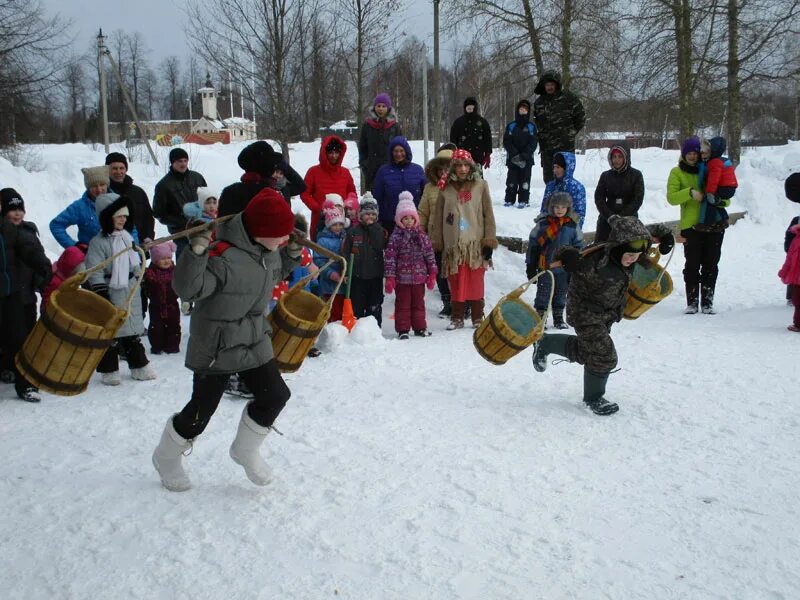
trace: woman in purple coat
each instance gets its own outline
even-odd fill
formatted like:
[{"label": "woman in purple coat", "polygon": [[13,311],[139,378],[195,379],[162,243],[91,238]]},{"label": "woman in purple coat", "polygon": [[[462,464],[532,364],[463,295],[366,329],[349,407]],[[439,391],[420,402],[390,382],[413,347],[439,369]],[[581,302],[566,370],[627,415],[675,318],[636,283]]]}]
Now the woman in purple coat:
[{"label": "woman in purple coat", "polygon": [[423,167],[412,162],[413,157],[409,143],[404,137],[398,136],[391,139],[388,150],[390,162],[380,167],[373,183],[372,192],[373,196],[378,202],[380,223],[389,234],[393,231],[395,224],[393,217],[397,209],[399,194],[404,191],[410,192],[415,206],[419,205],[423,189],[427,182]]}]

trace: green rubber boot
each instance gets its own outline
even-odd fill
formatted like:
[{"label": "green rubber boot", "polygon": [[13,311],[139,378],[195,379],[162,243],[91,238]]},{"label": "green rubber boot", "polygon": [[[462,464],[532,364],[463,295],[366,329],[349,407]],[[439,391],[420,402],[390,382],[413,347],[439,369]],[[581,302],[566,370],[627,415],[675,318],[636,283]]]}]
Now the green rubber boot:
[{"label": "green rubber boot", "polygon": [[616,413],[619,409],[618,404],[609,402],[603,397],[606,389],[606,385],[609,374],[598,374],[584,368],[584,402],[595,414],[603,416],[610,415]]},{"label": "green rubber boot", "polygon": [[534,368],[537,372],[544,372],[547,367],[547,359],[549,354],[556,354],[568,358],[566,352],[567,343],[570,337],[575,337],[567,334],[544,334],[542,338],[535,344],[532,360]]}]

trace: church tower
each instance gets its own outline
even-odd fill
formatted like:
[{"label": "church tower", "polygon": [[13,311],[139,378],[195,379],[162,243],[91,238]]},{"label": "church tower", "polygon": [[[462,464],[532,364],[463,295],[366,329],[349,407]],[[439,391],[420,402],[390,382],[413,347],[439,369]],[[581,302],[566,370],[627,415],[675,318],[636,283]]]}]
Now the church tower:
[{"label": "church tower", "polygon": [[216,93],[210,78],[210,73],[207,72],[207,78],[204,86],[197,91],[201,95],[203,115],[204,116],[211,120],[218,120]]}]

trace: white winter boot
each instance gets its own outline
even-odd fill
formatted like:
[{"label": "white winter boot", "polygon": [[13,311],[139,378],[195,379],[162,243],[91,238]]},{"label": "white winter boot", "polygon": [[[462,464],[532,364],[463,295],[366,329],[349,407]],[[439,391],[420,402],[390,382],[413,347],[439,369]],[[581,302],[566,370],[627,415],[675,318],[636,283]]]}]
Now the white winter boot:
[{"label": "white winter boot", "polygon": [[272,477],[270,469],[260,454],[259,449],[270,428],[258,425],[248,414],[248,404],[243,410],[235,439],[230,448],[230,456],[235,462],[243,467],[248,478],[253,483],[260,486],[268,485]]},{"label": "white winter boot", "polygon": [[152,462],[160,477],[163,486],[168,490],[177,492],[189,490],[191,486],[191,482],[185,472],[182,463],[183,453],[192,447],[192,441],[183,438],[175,431],[173,423],[174,414],[169,418],[162,434],[161,439],[152,456]]},{"label": "white winter boot", "polygon": [[101,375],[101,380],[104,385],[113,386],[117,386],[121,384],[120,376],[118,370],[113,372],[103,373]]},{"label": "white winter boot", "polygon": [[156,374],[149,364],[139,368],[133,368],[130,370],[131,376],[134,380],[138,380],[142,381],[153,380],[157,378]]}]

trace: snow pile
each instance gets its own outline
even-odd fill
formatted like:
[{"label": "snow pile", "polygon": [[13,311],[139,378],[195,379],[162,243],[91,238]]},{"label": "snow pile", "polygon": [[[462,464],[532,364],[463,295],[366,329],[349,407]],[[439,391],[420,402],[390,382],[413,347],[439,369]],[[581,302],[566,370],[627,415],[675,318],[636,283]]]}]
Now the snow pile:
[{"label": "snow pile", "polygon": [[[609,380],[608,398],[620,403],[620,413],[601,420],[581,407],[582,369],[565,363],[534,374],[528,350],[499,368],[482,360],[472,346],[472,330],[445,332],[436,292],[427,292],[427,316],[433,337],[399,342],[393,333],[393,296],[386,299],[382,332],[371,318],[358,324],[350,335],[339,325],[329,326],[320,342],[323,353],[286,378],[293,395],[276,424],[285,436],[269,435],[265,452],[278,480],[264,490],[252,486],[227,454],[243,405],[225,396],[216,415],[185,461],[196,488],[182,495],[163,491],[149,459],[167,417],[182,407],[191,395],[191,377],[180,356],[152,356],[159,380],[135,383],[123,371],[123,384],[111,394],[94,379],[86,393],[73,399],[45,395],[40,406],[18,402],[10,386],[0,387],[0,543],[0,587],[5,598],[348,598],[352,599],[461,598],[795,598],[800,590],[800,521],[795,507],[800,486],[796,367],[800,337],[786,331],[791,312],[776,274],[783,260],[783,231],[798,209],[783,198],[783,177],[800,167],[800,144],[747,151],[737,174],[742,185],[730,210],[748,210],[749,217],[727,230],[717,292],[718,316],[684,316],[680,248],[670,266],[676,292],[637,321],[618,323],[613,331],[622,369]],[[103,163],[104,152],[81,145],[37,146],[45,171],[31,174],[0,159],[0,184],[19,190],[52,258],[60,251],[47,230],[48,219],[84,191],[79,168]],[[646,222],[678,219],[678,209],[665,204],[666,176],[677,161],[676,151],[633,150],[633,164],[644,172],[647,194],[641,216]],[[500,234],[527,237],[544,188],[536,167],[530,210],[502,207],[505,171],[498,162],[488,172]],[[217,190],[241,176],[235,159],[242,145],[187,146],[191,164]],[[487,310],[524,280],[523,257],[501,248],[494,255],[495,269],[487,274]],[[577,177],[588,187],[587,229],[594,229],[593,184],[607,165],[604,150],[578,157]],[[318,159],[318,143],[292,146],[292,164],[301,174]],[[165,170],[133,161],[130,175],[149,192]],[[345,162],[357,177],[357,153],[351,144]],[[413,142],[415,156],[422,161],[422,142]],[[169,149],[157,149],[163,165]]]}]

